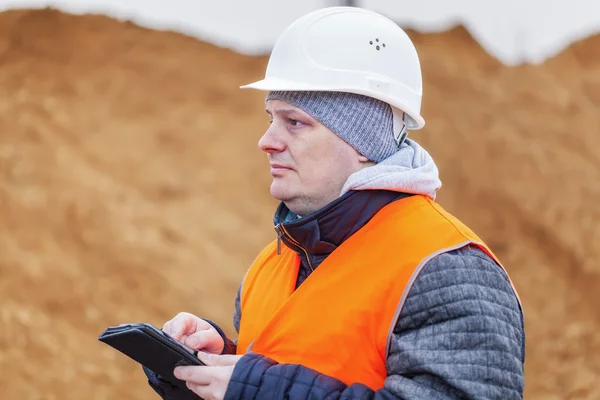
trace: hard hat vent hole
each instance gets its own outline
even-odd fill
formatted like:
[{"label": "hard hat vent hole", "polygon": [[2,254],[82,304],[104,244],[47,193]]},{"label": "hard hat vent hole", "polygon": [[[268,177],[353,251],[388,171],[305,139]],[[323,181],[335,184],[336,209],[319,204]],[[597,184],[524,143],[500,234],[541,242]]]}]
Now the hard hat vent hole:
[{"label": "hard hat vent hole", "polygon": [[[375,39],[376,45],[376,50],[380,51],[382,47],[386,47],[386,44],[384,43],[380,43],[379,37]],[[371,39],[369,42],[370,45],[373,45],[374,43],[373,39],[372,41]]]}]

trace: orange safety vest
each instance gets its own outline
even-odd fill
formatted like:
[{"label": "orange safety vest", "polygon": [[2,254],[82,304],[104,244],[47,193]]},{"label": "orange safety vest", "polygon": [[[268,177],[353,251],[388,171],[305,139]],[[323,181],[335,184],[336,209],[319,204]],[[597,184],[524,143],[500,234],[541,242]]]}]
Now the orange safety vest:
[{"label": "orange safety vest", "polygon": [[328,256],[295,291],[300,259],[294,251],[283,245],[279,256],[275,240],[263,250],[249,269],[243,283],[241,299],[242,314],[238,342],[237,353],[255,352],[271,358],[280,363],[299,364],[340,380],[346,384],[361,383],[375,390],[382,388],[387,375],[386,362],[391,336],[409,290],[422,267],[436,255],[469,245],[478,246],[501,265],[488,247],[468,228],[439,205],[425,197],[415,195],[392,203],[383,208],[365,225]]}]

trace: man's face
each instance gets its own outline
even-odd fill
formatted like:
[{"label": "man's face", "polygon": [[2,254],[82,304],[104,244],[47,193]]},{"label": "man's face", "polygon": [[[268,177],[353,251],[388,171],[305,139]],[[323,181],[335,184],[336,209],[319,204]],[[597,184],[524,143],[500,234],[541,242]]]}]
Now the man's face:
[{"label": "man's face", "polygon": [[270,127],[258,142],[259,148],[268,154],[273,180],[270,190],[273,197],[283,202],[296,214],[305,216],[321,208],[338,197],[345,182],[351,174],[365,167],[373,164],[318,121],[300,109],[280,100],[270,100],[267,104],[266,110],[270,117]]}]

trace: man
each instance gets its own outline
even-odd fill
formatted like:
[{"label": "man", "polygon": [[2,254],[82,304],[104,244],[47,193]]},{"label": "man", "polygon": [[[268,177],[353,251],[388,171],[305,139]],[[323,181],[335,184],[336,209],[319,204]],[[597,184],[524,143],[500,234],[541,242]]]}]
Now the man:
[{"label": "man", "polygon": [[422,129],[420,64],[412,42],[397,25],[376,13],[356,8],[335,7],[318,10],[297,20],[282,34],[271,55],[265,79],[245,87],[268,91],[265,106],[271,122],[258,147],[268,155],[273,179],[270,194],[281,201],[274,218],[277,238],[256,257],[238,290],[234,323],[239,335],[235,342],[227,338],[217,324],[183,312],[165,324],[162,330],[196,350],[206,366],[178,367],[175,372],[189,390],[170,386],[152,371],[146,370],[151,386],[166,400],[195,398],[216,399],[517,399],[523,398],[524,328],[520,302],[508,276],[490,249],[467,227],[433,201],[440,184],[437,167],[427,152],[406,135],[407,129]]}]

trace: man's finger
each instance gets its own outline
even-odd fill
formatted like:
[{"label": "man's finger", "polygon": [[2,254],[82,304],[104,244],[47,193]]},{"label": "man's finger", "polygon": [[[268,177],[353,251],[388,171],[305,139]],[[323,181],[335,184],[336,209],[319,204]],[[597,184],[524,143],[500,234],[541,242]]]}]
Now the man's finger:
[{"label": "man's finger", "polygon": [[203,399],[211,399],[215,398],[214,393],[214,388],[210,385],[198,385],[191,382],[186,382],[186,385],[188,389],[189,389]]},{"label": "man's finger", "polygon": [[223,349],[224,343],[222,337],[214,330],[200,330],[186,338],[185,341],[181,340],[185,345],[191,348],[198,350],[203,350],[210,353],[220,353]]},{"label": "man's finger", "polygon": [[170,330],[170,334],[174,339],[178,340],[182,339],[181,338],[186,332],[188,325],[186,320],[181,318],[180,319],[176,319],[171,322]]},{"label": "man's finger", "polygon": [[172,337],[177,340],[181,340],[182,336],[186,334],[194,333],[196,329],[196,317],[189,313],[181,312],[174,318],[167,323],[169,331],[168,334]]},{"label": "man's finger", "polygon": [[181,380],[192,383],[198,385],[208,385],[213,381],[214,377],[217,372],[217,369],[212,367],[198,366],[182,366],[175,368],[174,373],[175,377]]},{"label": "man's finger", "polygon": [[222,355],[212,354],[200,351],[198,353],[198,357],[205,365],[210,366],[228,366],[235,365],[242,356],[240,355],[232,355],[226,354]]},{"label": "man's finger", "polygon": [[163,325],[162,330],[162,331],[170,335],[170,321],[168,321]]}]

